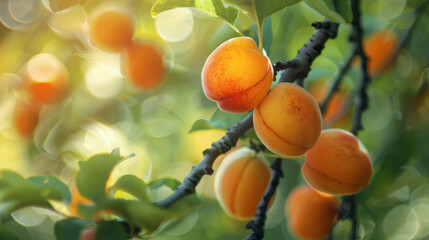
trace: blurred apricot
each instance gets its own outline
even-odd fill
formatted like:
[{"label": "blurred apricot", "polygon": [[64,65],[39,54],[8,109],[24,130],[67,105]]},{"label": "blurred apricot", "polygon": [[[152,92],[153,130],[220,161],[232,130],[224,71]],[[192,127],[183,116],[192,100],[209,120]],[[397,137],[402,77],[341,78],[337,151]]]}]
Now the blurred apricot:
[{"label": "blurred apricot", "polygon": [[39,118],[40,106],[36,104],[18,103],[15,108],[15,110],[13,116],[13,125],[19,134],[24,137],[29,137],[31,136],[39,121]]},{"label": "blurred apricot", "polygon": [[269,183],[271,175],[271,170],[270,168],[255,151],[245,147],[243,147],[227,155],[219,167],[215,177],[215,192],[218,200],[225,211],[228,215],[236,219],[243,220],[252,219],[257,210],[257,206],[261,199]]},{"label": "blurred apricot", "polygon": [[68,72],[63,63],[58,60],[56,56],[48,53],[42,53],[34,56],[27,63],[24,77],[28,86],[28,92],[34,101],[47,104],[50,103],[54,103],[61,99],[64,95],[68,80]]},{"label": "blurred apricot", "polygon": [[92,228],[89,228],[84,230],[80,233],[80,237],[79,240],[93,240],[95,239],[96,229]]},{"label": "blurred apricot", "polygon": [[268,149],[277,154],[285,156],[298,156],[303,154],[315,144],[320,134],[322,127],[322,117],[317,103],[313,96],[301,87],[291,83],[280,83],[273,87],[273,88],[259,106],[257,106],[254,112],[253,117],[254,128],[258,137]]},{"label": "blurred apricot", "polygon": [[270,89],[273,78],[273,69],[270,60],[263,53],[259,52],[254,40],[248,37],[237,37],[229,40],[223,43],[214,50],[207,59],[204,65],[202,73],[202,85],[205,95],[210,99],[217,102],[219,108],[226,112],[240,113],[249,111],[256,107],[264,98]]},{"label": "blurred apricot", "polygon": [[384,72],[391,64],[396,53],[399,47],[399,42],[397,37],[391,30],[385,29],[368,36],[364,41],[364,50],[368,58],[368,71],[370,76],[374,77]]},{"label": "blurred apricot", "polygon": [[321,240],[327,237],[336,221],[337,209],[339,205],[339,202],[335,196],[322,195],[310,187],[308,186],[299,186],[290,193],[286,202],[285,213],[290,230],[296,236],[301,239]]},{"label": "blurred apricot", "polygon": [[105,9],[102,7],[92,13],[89,25],[90,25],[90,38],[92,43],[97,47],[115,52],[120,52],[124,48],[131,44],[134,32],[134,21],[131,15],[124,10],[119,8],[111,9]]},{"label": "blurred apricot", "polygon": [[372,163],[367,151],[357,137],[349,132],[338,129],[329,129],[322,132],[315,146],[306,152],[306,159],[304,164],[301,169],[303,176],[308,184],[315,189],[327,193],[337,195],[350,195],[359,192],[369,184],[372,174]]},{"label": "blurred apricot", "polygon": [[127,78],[131,80],[134,85],[144,90],[152,89],[160,85],[162,79],[165,71],[163,64],[163,58],[162,54],[159,49],[152,44],[145,42],[136,42],[129,45],[122,53],[122,69]]},{"label": "blurred apricot", "polygon": [[[341,89],[337,90],[339,91],[334,92],[329,102],[326,107],[325,111],[323,115],[323,124],[326,128],[330,126],[342,118],[346,114],[348,109],[347,107],[347,103],[349,100],[349,94]],[[328,94],[329,88],[326,80],[318,80],[311,83],[308,89],[312,96],[316,99],[319,104],[323,104]]]}]

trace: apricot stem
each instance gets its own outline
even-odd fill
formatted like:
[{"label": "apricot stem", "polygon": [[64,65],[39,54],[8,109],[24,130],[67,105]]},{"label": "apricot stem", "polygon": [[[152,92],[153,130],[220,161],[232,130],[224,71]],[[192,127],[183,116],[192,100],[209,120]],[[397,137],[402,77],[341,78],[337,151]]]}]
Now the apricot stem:
[{"label": "apricot stem", "polygon": [[257,207],[257,211],[253,220],[246,225],[246,229],[252,229],[252,231],[247,238],[247,240],[258,240],[263,239],[264,233],[264,226],[266,218],[266,212],[268,208],[269,203],[272,197],[275,193],[276,189],[279,184],[279,180],[284,176],[281,165],[282,163],[282,159],[277,157],[271,166],[271,168],[273,171],[268,188],[266,190],[262,199],[259,203]]}]

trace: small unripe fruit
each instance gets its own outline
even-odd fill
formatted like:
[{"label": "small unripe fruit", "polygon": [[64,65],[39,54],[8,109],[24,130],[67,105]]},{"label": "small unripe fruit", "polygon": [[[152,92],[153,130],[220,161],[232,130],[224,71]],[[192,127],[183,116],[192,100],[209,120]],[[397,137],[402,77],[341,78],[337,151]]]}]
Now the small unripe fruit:
[{"label": "small unripe fruit", "polygon": [[228,215],[236,219],[243,220],[252,219],[257,210],[256,208],[259,202],[260,202],[269,183],[271,175],[271,169],[257,154],[254,150],[244,147],[233,152],[227,155],[219,167],[215,177],[215,192],[218,200]]},{"label": "small unripe fruit", "polygon": [[307,151],[305,162],[301,169],[303,176],[309,185],[318,190],[327,193],[337,195],[349,195],[357,193],[369,184],[372,173],[372,164],[369,156],[366,150],[357,138],[349,132],[338,129],[331,129],[323,131],[314,147]]},{"label": "small unripe fruit", "polygon": [[263,53],[259,52],[254,40],[248,37],[238,37],[229,40],[223,43],[214,50],[207,59],[204,65],[202,73],[202,85],[205,95],[210,99],[217,102],[219,108],[227,112],[240,113],[249,111],[256,107],[264,98],[270,89],[273,78],[273,69],[270,61]]},{"label": "small unripe fruit", "polygon": [[124,48],[131,43],[133,35],[134,29],[134,22],[131,16],[125,11],[121,9],[100,9],[93,14],[90,23],[90,38],[92,43],[97,47],[115,52],[119,52]]},{"label": "small unripe fruit", "polygon": [[163,61],[161,52],[153,45],[149,43],[145,42],[134,42],[128,46],[122,54],[121,58],[122,62],[122,69],[124,73],[132,82],[136,86],[144,90],[148,90],[152,89],[156,87],[161,83],[164,73]]},{"label": "small unripe fruit", "polygon": [[322,195],[308,186],[300,186],[292,191],[289,195],[286,203],[285,212],[287,217],[287,221],[290,229],[294,235],[301,239],[321,240],[327,237],[336,221],[337,207],[338,209],[339,203],[335,196]]},{"label": "small unripe fruit", "polygon": [[315,144],[320,134],[322,127],[322,117],[316,100],[305,90],[299,86],[291,83],[278,83],[271,91],[258,107],[254,110],[253,118],[254,128],[259,138],[269,150],[277,154],[285,156],[298,156],[303,154]]}]

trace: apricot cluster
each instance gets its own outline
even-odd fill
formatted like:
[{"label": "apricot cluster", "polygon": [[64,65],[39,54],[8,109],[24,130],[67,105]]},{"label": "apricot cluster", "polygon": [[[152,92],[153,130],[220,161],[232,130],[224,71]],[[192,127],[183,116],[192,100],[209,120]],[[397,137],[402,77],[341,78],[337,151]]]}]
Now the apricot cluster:
[{"label": "apricot cluster", "polygon": [[306,159],[304,164],[301,169],[303,176],[309,185],[318,190],[327,193],[337,195],[349,195],[357,193],[369,184],[372,173],[372,164],[368,153],[359,140],[352,134],[346,131],[338,129],[329,129],[322,132],[315,146],[306,152]]},{"label": "apricot cluster", "polygon": [[262,198],[270,180],[271,174],[270,168],[265,162],[254,150],[244,147],[228,154],[220,165],[215,177],[215,189],[216,197],[227,214],[235,219],[244,220],[253,218],[253,217],[257,210],[257,206]]},{"label": "apricot cluster", "polygon": [[101,7],[93,12],[90,22],[90,38],[93,45],[104,50],[121,53],[121,64],[124,75],[137,87],[143,90],[153,89],[161,83],[164,73],[164,69],[162,55],[159,49],[151,43],[143,41],[137,41],[133,40],[135,22],[132,16],[126,10],[116,7],[111,8]]},{"label": "apricot cluster", "polygon": [[292,191],[289,195],[285,207],[285,214],[287,217],[287,222],[292,233],[301,239],[310,239],[314,240],[319,239],[323,239],[327,237],[336,221],[337,208],[339,207],[339,202],[335,196],[331,196],[324,194],[322,194],[307,186],[300,186]]}]

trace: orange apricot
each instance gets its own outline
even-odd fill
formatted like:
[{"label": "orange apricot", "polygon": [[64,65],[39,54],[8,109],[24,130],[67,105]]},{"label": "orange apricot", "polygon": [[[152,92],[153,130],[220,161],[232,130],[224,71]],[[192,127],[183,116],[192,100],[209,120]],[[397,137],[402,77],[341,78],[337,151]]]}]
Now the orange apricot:
[{"label": "orange apricot", "polygon": [[79,240],[94,240],[95,238],[96,233],[96,229],[92,228],[89,228],[84,230],[80,233],[80,237]]},{"label": "orange apricot", "polygon": [[39,106],[35,104],[29,104],[21,103],[16,106],[16,108],[13,117],[13,124],[15,128],[20,135],[24,137],[29,137],[31,136],[39,121],[39,118],[40,106]]},{"label": "orange apricot", "polygon": [[124,10],[120,9],[106,9],[100,8],[93,13],[89,24],[90,26],[90,39],[94,46],[115,52],[119,52],[120,51],[131,43],[133,38],[134,30],[134,21],[130,14]]},{"label": "orange apricot", "polygon": [[301,239],[309,239],[314,240],[323,239],[327,237],[336,221],[336,215],[339,202],[336,197],[332,196],[323,195],[308,186],[299,186],[290,193],[286,202],[285,213],[290,230],[296,236]]},{"label": "orange apricot", "polygon": [[262,198],[270,180],[271,174],[271,170],[270,168],[255,151],[245,147],[243,147],[227,155],[219,167],[215,177],[215,189],[216,197],[227,214],[236,219],[243,220],[252,219],[257,210],[257,206]]},{"label": "orange apricot", "polygon": [[382,73],[388,68],[392,61],[397,51],[399,46],[399,42],[397,36],[389,30],[385,29],[374,34],[368,37],[364,41],[364,50],[368,58],[368,71],[371,76],[376,76]]},{"label": "orange apricot", "polygon": [[48,103],[54,103],[63,97],[67,85],[68,77],[68,72],[63,63],[58,60],[56,56],[48,53],[42,53],[34,56],[29,60],[25,68],[24,77],[28,86],[28,92],[34,101],[47,104]]},{"label": "orange apricot", "polygon": [[305,90],[299,86],[291,83],[279,83],[274,87],[260,105],[256,107],[253,116],[254,128],[258,137],[268,149],[277,154],[285,156],[298,156],[303,154],[315,144],[320,134],[322,127],[322,119],[318,104],[314,98]]},{"label": "orange apricot", "polygon": [[240,113],[249,111],[256,107],[264,98],[270,89],[273,78],[273,69],[270,60],[263,53],[259,52],[255,42],[250,37],[238,37],[229,40],[223,43],[214,50],[207,59],[202,70],[202,85],[205,95],[210,99],[217,102],[219,108],[226,112]]},{"label": "orange apricot", "polygon": [[306,159],[304,164],[301,169],[303,176],[308,184],[318,190],[327,193],[337,195],[349,195],[357,193],[369,184],[372,173],[372,165],[371,160],[364,146],[360,143],[359,139],[349,132],[338,129],[329,129],[322,132],[315,146],[306,152]]},{"label": "orange apricot", "polygon": [[135,42],[128,46],[124,52],[122,52],[122,69],[125,75],[132,81],[134,85],[144,90],[148,90],[154,88],[160,84],[164,74],[163,60],[162,55],[158,48],[151,44],[146,42]]},{"label": "orange apricot", "polygon": [[[340,90],[333,93],[331,98],[326,107],[325,111],[323,115],[323,123],[325,127],[330,126],[342,118],[347,112],[347,103],[349,99],[349,95],[343,91]],[[313,82],[309,87],[308,90],[317,101],[320,104],[322,104],[327,96],[328,92],[328,87],[326,83],[326,79],[325,80]]]}]

